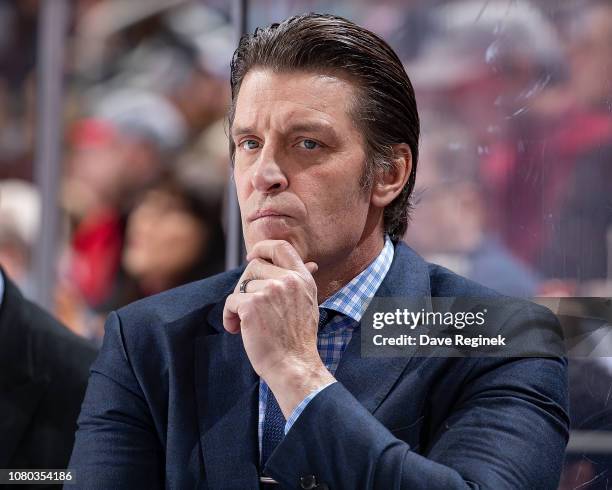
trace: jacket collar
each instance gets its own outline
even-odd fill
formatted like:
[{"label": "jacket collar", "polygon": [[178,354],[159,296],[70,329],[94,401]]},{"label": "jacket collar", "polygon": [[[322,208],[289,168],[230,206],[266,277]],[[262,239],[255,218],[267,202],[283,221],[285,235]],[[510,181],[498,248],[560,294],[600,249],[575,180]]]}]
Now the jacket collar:
[{"label": "jacket collar", "polygon": [[[343,384],[346,389],[354,395],[359,402],[373,414],[385,398],[395,383],[412,359],[407,357],[378,358],[361,356],[361,327],[354,331],[352,338],[341,359],[335,376],[337,380]],[[397,297],[407,296],[429,300],[431,293],[428,264],[409,247],[400,241],[395,247],[394,259],[389,270],[374,298]],[[369,307],[375,307],[374,302]]]}]

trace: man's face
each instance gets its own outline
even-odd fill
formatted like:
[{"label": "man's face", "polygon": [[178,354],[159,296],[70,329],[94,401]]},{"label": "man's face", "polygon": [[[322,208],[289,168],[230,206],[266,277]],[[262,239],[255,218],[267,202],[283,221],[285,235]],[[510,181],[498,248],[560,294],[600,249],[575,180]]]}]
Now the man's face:
[{"label": "man's face", "polygon": [[231,135],[236,146],[234,172],[247,250],[260,240],[281,239],[289,241],[296,249],[304,261],[316,261],[320,267],[342,259],[357,246],[364,231],[370,203],[370,193],[364,192],[359,183],[365,165],[365,154],[362,136],[351,119],[349,110],[355,92],[351,83],[332,76],[301,72],[281,73],[256,69],[248,72],[243,81],[237,101]]}]

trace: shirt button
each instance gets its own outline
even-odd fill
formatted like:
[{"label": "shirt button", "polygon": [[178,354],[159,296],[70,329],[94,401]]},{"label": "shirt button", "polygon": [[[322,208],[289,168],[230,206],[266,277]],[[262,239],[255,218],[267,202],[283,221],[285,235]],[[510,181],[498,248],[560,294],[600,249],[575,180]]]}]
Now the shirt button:
[{"label": "shirt button", "polygon": [[314,490],[317,485],[316,479],[314,475],[308,475],[300,478],[300,485],[302,489],[307,490]]}]

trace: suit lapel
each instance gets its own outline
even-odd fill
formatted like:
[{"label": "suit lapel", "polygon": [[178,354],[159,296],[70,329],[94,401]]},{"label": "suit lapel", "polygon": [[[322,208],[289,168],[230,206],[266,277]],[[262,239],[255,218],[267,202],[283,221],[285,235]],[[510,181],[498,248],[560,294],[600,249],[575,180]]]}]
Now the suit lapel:
[{"label": "suit lapel", "polygon": [[[361,357],[361,328],[357,328],[354,333],[341,359],[335,376],[356,399],[373,414],[393,387],[397,380],[408,367],[413,358],[405,357],[384,358],[366,357]],[[406,245],[401,242],[395,245],[394,259],[386,276],[375,295],[376,298],[408,296],[427,299],[426,309],[431,307],[430,297],[431,292],[428,267],[426,262]]]},{"label": "suit lapel", "polygon": [[224,302],[220,301],[212,308],[208,316],[208,321],[219,333],[199,337],[196,341],[195,377],[198,414],[202,453],[208,486],[212,488],[258,488],[258,440],[257,436],[258,418],[258,392],[259,380],[248,359],[240,335],[230,335],[222,329],[222,313]]}]

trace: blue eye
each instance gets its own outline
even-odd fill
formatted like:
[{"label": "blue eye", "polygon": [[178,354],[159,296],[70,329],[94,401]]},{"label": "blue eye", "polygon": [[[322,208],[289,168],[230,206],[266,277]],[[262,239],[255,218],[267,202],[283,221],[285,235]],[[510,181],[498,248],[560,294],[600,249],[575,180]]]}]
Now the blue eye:
[{"label": "blue eye", "polygon": [[309,139],[305,139],[301,141],[301,142],[304,148],[309,150],[313,150],[319,146],[321,146],[316,141]]},{"label": "blue eye", "polygon": [[249,139],[242,142],[241,141],[240,147],[241,145],[243,149],[251,150],[255,149],[259,147],[259,142],[255,140],[251,139]]}]

